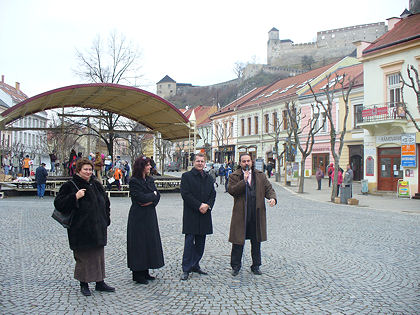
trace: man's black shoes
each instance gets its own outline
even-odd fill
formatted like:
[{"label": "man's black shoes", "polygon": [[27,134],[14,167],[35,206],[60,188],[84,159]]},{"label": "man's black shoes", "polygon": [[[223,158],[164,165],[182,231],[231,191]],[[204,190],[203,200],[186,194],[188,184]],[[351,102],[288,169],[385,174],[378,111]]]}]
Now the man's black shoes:
[{"label": "man's black shoes", "polygon": [[240,269],[235,268],[231,270],[233,271],[231,272],[232,276],[236,276],[240,273],[239,272]]},{"label": "man's black shoes", "polygon": [[261,272],[259,267],[253,267],[255,268],[251,268],[252,273],[255,275],[262,275],[262,272]]},{"label": "man's black shoes", "polygon": [[189,273],[187,272],[183,272],[180,279],[184,281],[188,279],[189,275]]},{"label": "man's black shoes", "polygon": [[192,272],[199,273],[197,274],[204,275],[208,275],[208,273],[204,271],[200,268],[196,268],[192,269]]},{"label": "man's black shoes", "polygon": [[103,281],[99,281],[101,282],[96,282],[95,290],[97,291],[108,292],[115,292],[115,288],[108,285]]},{"label": "man's black shoes", "polygon": [[88,283],[82,282],[80,282],[81,292],[84,296],[91,296],[91,292],[89,288]]}]

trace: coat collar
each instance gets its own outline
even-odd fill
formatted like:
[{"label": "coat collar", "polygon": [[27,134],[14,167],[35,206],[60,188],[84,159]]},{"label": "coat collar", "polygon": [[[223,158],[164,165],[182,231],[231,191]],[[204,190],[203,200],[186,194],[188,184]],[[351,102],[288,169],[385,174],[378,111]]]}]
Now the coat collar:
[{"label": "coat collar", "polygon": [[[192,174],[198,176],[196,175],[201,175],[201,172],[197,170],[197,169],[193,167],[191,170]],[[206,171],[205,173],[204,169],[203,172],[204,176],[208,175]]]}]

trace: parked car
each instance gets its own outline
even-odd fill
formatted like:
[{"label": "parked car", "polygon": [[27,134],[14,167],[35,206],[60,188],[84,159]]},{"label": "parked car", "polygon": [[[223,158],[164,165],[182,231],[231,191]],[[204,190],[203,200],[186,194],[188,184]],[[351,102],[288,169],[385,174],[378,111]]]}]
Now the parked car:
[{"label": "parked car", "polygon": [[168,172],[176,171],[179,172],[181,168],[180,163],[179,163],[172,161],[166,164],[165,165],[164,170]]}]

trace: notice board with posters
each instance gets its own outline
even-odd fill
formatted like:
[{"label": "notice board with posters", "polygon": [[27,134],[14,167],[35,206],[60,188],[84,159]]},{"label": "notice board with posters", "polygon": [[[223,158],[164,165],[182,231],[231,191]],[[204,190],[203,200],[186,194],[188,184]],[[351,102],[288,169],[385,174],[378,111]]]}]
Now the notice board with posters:
[{"label": "notice board with posters", "polygon": [[401,165],[404,167],[416,167],[417,154],[416,149],[416,134],[412,133],[414,134],[402,134],[401,137]]}]

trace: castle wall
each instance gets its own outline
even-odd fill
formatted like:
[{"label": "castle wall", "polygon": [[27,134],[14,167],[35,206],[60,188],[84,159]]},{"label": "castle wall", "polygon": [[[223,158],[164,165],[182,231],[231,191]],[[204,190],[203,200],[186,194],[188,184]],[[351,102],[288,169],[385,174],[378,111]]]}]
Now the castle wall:
[{"label": "castle wall", "polygon": [[301,64],[303,56],[311,56],[316,62],[320,62],[334,58],[339,58],[351,54],[355,49],[353,42],[360,40],[371,42],[383,34],[388,30],[384,22],[375,23],[359,25],[348,27],[318,32],[316,42],[294,44],[292,41],[286,41],[277,39],[269,39],[267,46],[267,64],[275,66],[291,66]]}]

